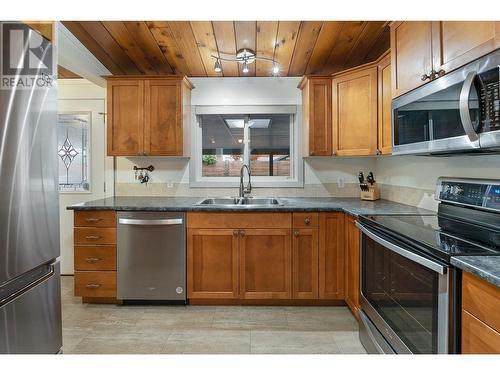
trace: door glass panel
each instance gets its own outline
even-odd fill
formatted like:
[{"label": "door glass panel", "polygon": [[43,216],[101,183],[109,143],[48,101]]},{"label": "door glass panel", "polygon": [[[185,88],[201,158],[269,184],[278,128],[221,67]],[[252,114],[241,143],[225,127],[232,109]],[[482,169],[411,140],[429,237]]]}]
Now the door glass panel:
[{"label": "door glass panel", "polygon": [[291,115],[287,114],[265,114],[263,115],[250,115],[248,120],[249,136],[249,161],[252,175],[259,176],[290,176],[290,131]]},{"label": "door glass panel", "polygon": [[362,292],[364,296],[384,320],[413,353],[437,353],[438,297],[438,274],[384,247],[366,236],[363,236],[362,281]]},{"label": "door glass panel", "polygon": [[202,141],[202,177],[235,177],[240,175],[240,170],[244,163],[244,138],[245,116],[241,115],[201,115]]}]

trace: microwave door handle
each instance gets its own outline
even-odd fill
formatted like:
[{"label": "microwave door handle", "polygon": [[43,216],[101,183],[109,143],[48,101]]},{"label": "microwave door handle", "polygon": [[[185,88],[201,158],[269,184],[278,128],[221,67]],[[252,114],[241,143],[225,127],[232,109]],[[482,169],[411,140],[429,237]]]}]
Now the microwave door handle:
[{"label": "microwave door handle", "polygon": [[447,270],[445,266],[403,248],[397,245],[390,242],[379,236],[364,226],[357,221],[356,220],[356,225],[361,231],[364,234],[380,245],[402,256],[403,257],[415,262],[442,275],[446,274]]},{"label": "microwave door handle", "polygon": [[459,104],[459,109],[461,122],[465,132],[471,142],[475,142],[480,138],[474,129],[470,115],[469,108],[469,97],[473,82],[475,77],[476,77],[477,73],[473,71],[474,72],[469,72],[463,84],[460,95]]}]

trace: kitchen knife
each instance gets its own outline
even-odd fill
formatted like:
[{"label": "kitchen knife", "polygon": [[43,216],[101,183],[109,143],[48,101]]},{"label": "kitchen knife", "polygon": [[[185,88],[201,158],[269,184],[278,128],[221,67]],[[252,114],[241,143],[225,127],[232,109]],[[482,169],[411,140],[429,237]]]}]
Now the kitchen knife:
[{"label": "kitchen knife", "polygon": [[368,176],[367,177],[368,184],[369,182],[371,186],[372,185],[373,185],[375,181],[374,178],[373,172],[370,172]]}]

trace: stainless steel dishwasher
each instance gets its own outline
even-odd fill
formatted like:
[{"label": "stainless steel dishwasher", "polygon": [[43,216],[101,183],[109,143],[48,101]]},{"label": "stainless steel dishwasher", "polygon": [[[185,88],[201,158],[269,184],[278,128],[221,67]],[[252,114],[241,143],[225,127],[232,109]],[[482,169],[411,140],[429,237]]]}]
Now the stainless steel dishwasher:
[{"label": "stainless steel dishwasher", "polygon": [[180,212],[124,212],[118,212],[117,237],[117,298],[123,300],[148,301],[186,301],[185,283],[186,275],[185,214]]}]

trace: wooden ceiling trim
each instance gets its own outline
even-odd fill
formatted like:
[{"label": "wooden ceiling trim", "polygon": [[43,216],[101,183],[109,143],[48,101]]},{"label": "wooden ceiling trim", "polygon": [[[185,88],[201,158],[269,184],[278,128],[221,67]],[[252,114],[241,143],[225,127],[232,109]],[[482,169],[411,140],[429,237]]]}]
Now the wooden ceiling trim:
[{"label": "wooden ceiling trim", "polygon": [[190,71],[186,61],[183,56],[182,52],[180,51],[170,28],[167,22],[161,22],[155,21],[146,23],[151,33],[157,42],[161,51],[168,61],[173,70],[174,74],[190,76]]},{"label": "wooden ceiling trim", "polygon": [[103,21],[103,25],[128,56],[135,62],[142,74],[149,74],[154,75],[158,73],[151,61],[146,58],[144,53],[133,36],[128,30],[123,21]]},{"label": "wooden ceiling trim", "polygon": [[63,24],[95,57],[113,74],[117,75],[125,73],[120,67],[108,54],[98,42],[81,26],[79,22],[73,21],[64,21]]},{"label": "wooden ceiling trim", "polygon": [[322,26],[305,72],[305,74],[317,74],[321,73],[325,65],[340,34],[343,23],[342,21],[325,21]]},{"label": "wooden ceiling trim", "polygon": [[322,72],[322,74],[331,74],[335,72],[340,71],[345,64],[345,58],[354,46],[365,26],[366,22],[362,21],[345,21],[342,26],[339,37],[336,41],[335,45],[332,46],[332,51]]},{"label": "wooden ceiling trim", "polygon": [[178,47],[182,54],[190,71],[190,75],[196,77],[203,77],[207,75],[193,32],[189,21],[169,21],[168,23]]},{"label": "wooden ceiling trim", "polygon": [[275,49],[274,58],[280,65],[281,72],[287,77],[290,66],[297,39],[298,32],[300,27],[300,21],[279,21],[278,28],[277,41]]},{"label": "wooden ceiling trim", "polygon": [[[278,27],[278,21],[257,21],[256,28],[256,52],[257,56],[266,58],[273,59],[276,44]],[[269,76],[272,71],[272,62],[264,60],[257,60],[255,64],[256,66],[256,76]]]},{"label": "wooden ceiling trim", "polygon": [[78,79],[82,78],[82,77],[66,68],[60,65],[58,65],[57,68],[58,75],[58,79]]},{"label": "wooden ceiling trim", "polygon": [[173,74],[173,70],[168,61],[163,54],[151,32],[143,20],[139,22],[125,22],[125,26],[136,41],[142,51],[143,51],[146,58],[151,64],[156,71],[160,74]]},{"label": "wooden ceiling trim", "polygon": [[323,22],[321,21],[302,21],[297,39],[296,46],[300,46],[300,48],[295,47],[289,71],[289,75],[296,76],[302,76],[305,72],[318,38]]},{"label": "wooden ceiling trim", "polygon": [[[256,49],[256,21],[235,21],[234,23],[236,43],[236,49],[237,51],[243,48],[252,49],[255,53]],[[248,73],[243,73],[242,70],[243,65],[239,63],[239,72],[240,76],[256,76],[256,62],[248,65],[249,71]]]},{"label": "wooden ceiling trim", "polygon": [[[213,21],[212,23],[217,43],[218,51],[220,57],[229,59],[234,58],[236,51],[236,41],[235,36],[234,25],[232,21]],[[235,77],[239,76],[238,64],[239,63],[235,62],[221,61],[224,76]]]},{"label": "wooden ceiling trim", "polygon": [[135,64],[114,39],[99,21],[91,21],[87,22],[79,22],[80,26],[88,32],[103,49],[121,69],[126,74],[140,74],[139,70]]},{"label": "wooden ceiling trim", "polygon": [[222,73],[218,73],[214,71],[214,66],[215,60],[211,56],[213,55],[218,56],[217,46],[211,21],[191,21],[191,26],[196,42],[207,76],[222,76]]}]

